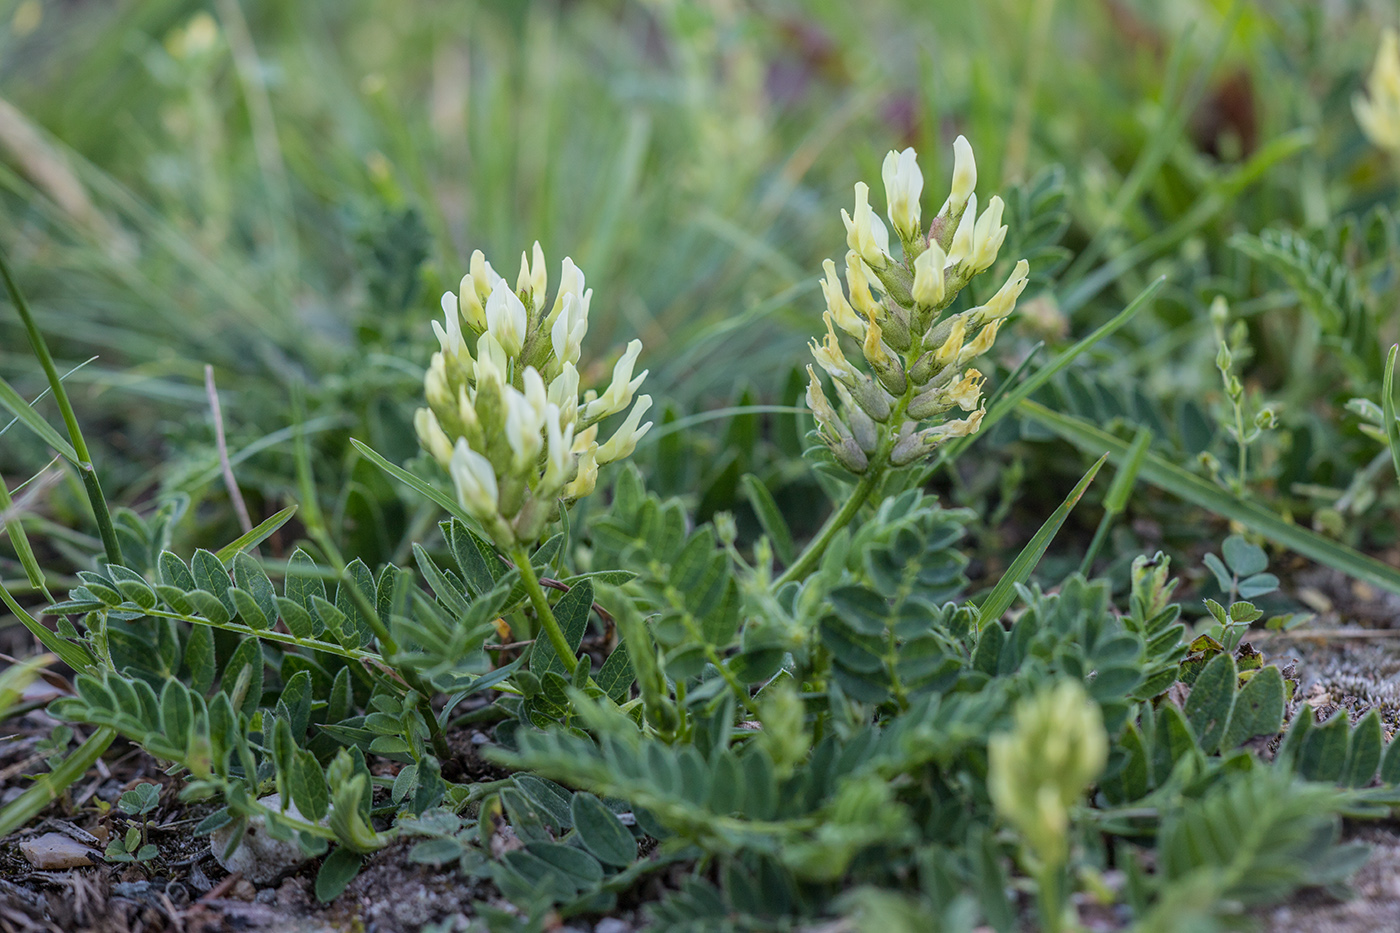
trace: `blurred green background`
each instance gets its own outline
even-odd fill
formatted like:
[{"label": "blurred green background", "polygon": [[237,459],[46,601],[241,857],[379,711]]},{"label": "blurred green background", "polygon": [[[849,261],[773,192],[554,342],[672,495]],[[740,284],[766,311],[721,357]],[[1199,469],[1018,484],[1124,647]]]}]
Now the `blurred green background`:
[{"label": "blurred green background", "polygon": [[[342,539],[369,563],[406,556],[409,540],[432,530],[436,514],[353,453],[353,435],[400,463],[418,456],[410,422],[433,341],[428,323],[478,247],[507,275],[536,238],[552,264],[572,255],[596,292],[585,358],[599,379],[629,337],[640,336],[661,423],[637,455],[654,487],[686,495],[700,516],[743,507],[737,479],[747,470],[764,477],[798,530],[815,526],[822,511],[792,415],[751,406],[793,406],[807,338],[820,330],[820,261],[846,251],[838,213],[862,178],[875,188],[887,149],[917,148],[931,211],[945,194],[954,136],[967,134],[978,154],[980,197],[1005,196],[1011,233],[983,289],[994,290],[1018,257],[1031,258],[1033,281],[994,356],[993,386],[1045,341],[1040,361],[1110,318],[1159,274],[1168,282],[1147,310],[1056,380],[1043,399],[1122,435],[1151,426],[1155,452],[1300,522],[1374,553],[1393,546],[1396,488],[1378,445],[1345,403],[1379,396],[1382,348],[1395,340],[1395,167],[1359,133],[1351,108],[1394,4],[1299,1],[993,0],[975,4],[898,0],[560,0],[554,2],[47,0],[0,1],[0,240],[57,353],[112,498],[143,513],[171,494],[190,496],[184,544],[222,543],[239,531],[220,474],[203,367],[212,365],[235,471],[255,522],[295,499],[292,425],[311,431],[322,502]],[[1041,431],[1008,419],[934,483],[950,501],[980,508],[987,561],[1035,527],[1084,469],[1084,457]],[[1228,299],[1236,361],[1251,397],[1278,403],[1280,426],[1262,438],[1249,476],[1229,477],[1234,459],[1208,307],[1217,295]],[[75,565],[96,551],[79,484],[71,477],[23,487],[26,525]],[[1143,490],[1108,557],[1200,536],[1200,516]],[[0,374],[33,399],[45,383],[9,307],[0,310]],[[42,469],[50,454],[20,429],[0,434],[0,472],[12,490]],[[1282,230],[1298,235],[1298,262],[1261,260],[1259,243]],[[0,579],[23,575],[0,554]]]}]

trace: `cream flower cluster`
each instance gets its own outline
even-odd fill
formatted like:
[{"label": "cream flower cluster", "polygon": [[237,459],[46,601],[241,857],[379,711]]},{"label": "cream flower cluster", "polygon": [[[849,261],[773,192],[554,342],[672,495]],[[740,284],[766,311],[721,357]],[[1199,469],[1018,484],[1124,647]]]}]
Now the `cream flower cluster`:
[{"label": "cream flower cluster", "polygon": [[1394,155],[1400,155],[1400,39],[1394,29],[1386,29],[1383,33],[1380,47],[1371,73],[1367,81],[1367,96],[1357,95],[1353,102],[1354,111],[1358,122],[1367,137],[1378,147]]},{"label": "cream flower cluster", "polygon": [[[563,260],[559,286],[552,302],[547,301],[548,277],[542,248],[535,242],[532,258],[524,255],[514,289],[476,250],[457,294],[446,292],[441,299],[446,324],[433,323],[440,345],[425,375],[426,406],[415,413],[415,426],[421,445],[450,472],[459,500],[503,548],[537,540],[561,506],[588,495],[595,486],[599,466],[628,456],[651,425],[639,423],[652,404],[650,395],[635,395],[648,372],[634,373],[642,342],[634,339],[614,366],[611,382],[601,394],[591,389],[580,398],[578,364],[592,297],[583,274],[568,257]],[[631,412],[606,442],[598,443],[598,422],[631,406]]]},{"label": "cream flower cluster", "polygon": [[1019,701],[1015,707],[1013,730],[993,735],[989,741],[987,789],[997,812],[1019,831],[1042,864],[1061,865],[1067,853],[1070,808],[1082,797],[1092,781],[1101,773],[1107,761],[1108,743],[1099,708],[1077,680],[1063,680]]},{"label": "cream flower cluster", "polygon": [[[807,404],[816,417],[819,435],[844,467],[858,474],[887,463],[898,467],[927,456],[943,442],[975,432],[982,422],[982,373],[966,365],[991,347],[1003,320],[1011,313],[1027,282],[1028,264],[1020,260],[1004,285],[987,303],[947,317],[944,313],[968,281],[994,264],[1008,229],[1001,223],[1004,202],[994,195],[979,217],[975,192],[976,164],[970,144],[960,135],[954,143],[955,162],[950,194],[926,232],[922,227],[920,201],[924,181],[913,148],[887,154],[882,171],[890,222],[901,244],[900,259],[891,255],[889,231],[870,205],[868,185],[856,183],[854,215],[842,210],[849,249],[845,258],[845,288],[831,259],[824,262],[825,338],[811,347],[816,362],[832,378],[841,412],[830,403],[811,365]],[[843,352],[841,334],[858,344],[870,373],[852,364]],[[954,408],[972,414],[960,420],[939,419]]]}]

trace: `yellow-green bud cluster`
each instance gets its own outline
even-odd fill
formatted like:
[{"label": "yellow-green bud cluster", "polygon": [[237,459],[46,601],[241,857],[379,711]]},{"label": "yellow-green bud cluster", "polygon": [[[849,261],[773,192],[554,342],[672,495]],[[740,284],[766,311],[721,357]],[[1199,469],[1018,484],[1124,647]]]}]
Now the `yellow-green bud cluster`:
[{"label": "yellow-green bud cluster", "polygon": [[988,792],[998,813],[1019,832],[1042,865],[1062,865],[1067,854],[1070,808],[1079,800],[1106,764],[1108,742],[1098,705],[1092,701],[1078,681],[1062,680],[1020,701],[1014,711],[1014,730],[993,735],[988,744]]},{"label": "yellow-green bud cluster", "polygon": [[[426,406],[415,413],[415,426],[421,445],[450,472],[460,503],[504,547],[536,540],[561,507],[592,492],[600,465],[628,456],[651,425],[639,422],[652,403],[649,395],[634,396],[648,372],[633,375],[642,342],[634,339],[614,367],[611,381],[601,394],[589,389],[580,399],[578,363],[592,296],[583,274],[568,257],[563,260],[559,287],[552,303],[546,301],[548,278],[542,248],[535,242],[532,259],[524,254],[514,290],[491,266],[480,251],[475,252],[457,294],[446,292],[441,299],[446,324],[432,323],[440,344],[425,375]],[[598,422],[631,406],[630,414],[607,442],[597,443]]]},{"label": "yellow-green bud cluster", "polygon": [[1400,39],[1394,29],[1386,29],[1382,34],[1381,44],[1371,73],[1367,81],[1367,96],[1357,95],[1353,103],[1356,118],[1366,136],[1378,147],[1393,155],[1400,156]]},{"label": "yellow-green bud cluster", "polygon": [[[950,194],[926,232],[921,225],[922,176],[913,148],[887,154],[882,171],[890,222],[901,243],[901,259],[890,254],[889,232],[870,205],[868,185],[856,183],[854,214],[841,211],[849,249],[845,258],[845,288],[831,259],[824,262],[825,336],[810,347],[817,364],[831,377],[841,410],[832,405],[811,365],[806,402],[816,417],[819,435],[841,464],[854,473],[864,473],[876,462],[901,466],[926,456],[947,440],[976,432],[985,413],[981,403],[982,373],[966,365],[991,347],[1002,322],[1011,313],[1027,282],[1028,264],[1020,260],[1004,285],[986,304],[946,317],[942,316],[968,281],[994,264],[1008,228],[1001,224],[1004,205],[995,195],[979,217],[975,192],[976,166],[971,147],[961,135],[954,144],[955,163]],[[867,367],[853,366],[842,350],[841,333],[858,343]],[[956,408],[971,413],[967,418],[920,426]]]}]

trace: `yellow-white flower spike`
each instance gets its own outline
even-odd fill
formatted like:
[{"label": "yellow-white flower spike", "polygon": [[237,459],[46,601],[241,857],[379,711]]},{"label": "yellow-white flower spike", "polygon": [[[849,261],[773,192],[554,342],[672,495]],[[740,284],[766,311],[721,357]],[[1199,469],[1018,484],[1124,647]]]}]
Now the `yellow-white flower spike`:
[{"label": "yellow-white flower spike", "polygon": [[487,301],[485,309],[488,330],[509,357],[515,357],[521,352],[527,327],[527,311],[520,299],[504,281],[500,279]]},{"label": "yellow-white flower spike", "polygon": [[575,479],[568,483],[561,492],[562,497],[571,501],[580,499],[590,494],[595,489],[599,468],[596,454],[598,449],[596,443],[590,443],[582,450],[578,452],[578,470]]},{"label": "yellow-white flower spike", "polygon": [[888,232],[869,204],[869,188],[863,181],[855,185],[856,198],[854,219],[842,209],[842,219],[846,227],[848,246],[877,271],[884,269],[889,261]]},{"label": "yellow-white flower spike", "polygon": [[475,332],[480,333],[487,329],[483,300],[477,287],[477,280],[473,274],[469,272],[463,276],[459,286],[458,300],[459,310],[462,317]]},{"label": "yellow-white flower spike", "polygon": [[973,359],[987,352],[994,343],[999,329],[1002,323],[1002,319],[997,319],[984,326],[978,333],[974,340],[964,345],[957,356],[957,365],[961,366]]},{"label": "yellow-white flower spike", "polygon": [[582,310],[581,301],[572,294],[566,294],[560,314],[556,317],[551,332],[551,343],[556,357],[562,363],[577,364],[580,356],[582,341],[587,332],[588,322],[586,315]]},{"label": "yellow-white flower spike", "polygon": [[859,340],[864,338],[865,324],[863,317],[857,314],[847,300],[833,261],[827,258],[823,263],[825,278],[820,283],[827,308],[838,327],[851,336]]},{"label": "yellow-white flower spike", "polygon": [[484,305],[498,282],[502,280],[501,276],[497,274],[480,250],[475,250],[471,256],[469,270],[478,304]]},{"label": "yellow-white flower spike", "polygon": [[433,411],[427,408],[420,408],[415,411],[414,419],[415,431],[424,449],[445,468],[449,465],[453,454],[453,445],[441,427]]},{"label": "yellow-white flower spike", "polygon": [[596,457],[598,464],[607,464],[630,455],[638,442],[652,426],[651,421],[639,427],[640,418],[650,409],[652,402],[651,396],[645,394],[638,397],[624,422],[607,442],[598,447]]},{"label": "yellow-white flower spike", "polygon": [[937,242],[931,242],[926,250],[919,254],[914,261],[914,276],[912,288],[912,296],[917,304],[926,308],[935,308],[941,305],[945,296],[945,280],[944,269],[948,256]]},{"label": "yellow-white flower spike", "polygon": [[866,318],[878,315],[880,311],[879,303],[875,300],[871,288],[872,272],[855,251],[851,249],[846,256],[846,274],[850,295],[850,304],[861,317]]},{"label": "yellow-white flower spike", "polygon": [[972,245],[971,266],[973,273],[979,273],[990,267],[994,263],[1009,228],[1001,224],[1004,207],[1002,199],[994,195],[990,200],[986,209],[978,220],[973,230]]},{"label": "yellow-white flower spike", "polygon": [[498,488],[496,474],[489,460],[483,455],[472,450],[465,439],[458,439],[449,464],[449,469],[459,501],[469,514],[486,523],[494,523],[498,517],[497,508]]},{"label": "yellow-white flower spike", "polygon": [[1028,263],[1021,259],[1014,268],[1007,280],[994,296],[982,308],[979,319],[986,321],[1004,319],[1014,310],[1017,300],[1024,290],[1028,281]]},{"label": "yellow-white flower spike", "polygon": [[830,313],[824,313],[824,319],[827,326],[827,332],[821,344],[811,341],[809,348],[815,360],[832,378],[843,381],[853,380],[855,370],[844,356],[833,328]]},{"label": "yellow-white flower spike", "polygon": [[887,197],[888,217],[897,234],[907,241],[912,241],[920,235],[920,200],[923,184],[923,177],[913,148],[907,148],[899,153],[890,151],[885,158],[882,167],[882,175]]},{"label": "yellow-white flower spike", "polygon": [[1367,81],[1367,96],[1355,96],[1353,103],[1356,118],[1363,131],[1373,144],[1393,154],[1400,154],[1400,39],[1394,29],[1387,28],[1382,34],[1380,47],[1372,70]]},{"label": "yellow-white flower spike", "polygon": [[965,210],[952,238],[947,257],[949,266],[961,266],[970,262],[973,250],[973,240],[976,220],[977,202],[976,194],[969,195]]},{"label": "yellow-white flower spike", "polygon": [[974,154],[971,145],[964,136],[959,135],[954,142],[954,168],[949,196],[939,214],[949,217],[956,217],[968,203],[976,186],[977,178],[977,171]]},{"label": "yellow-white flower spike", "polygon": [[548,387],[547,400],[559,410],[562,423],[566,425],[573,425],[577,419],[579,376],[577,369],[572,363],[566,361],[563,365],[560,374],[553,379]]}]

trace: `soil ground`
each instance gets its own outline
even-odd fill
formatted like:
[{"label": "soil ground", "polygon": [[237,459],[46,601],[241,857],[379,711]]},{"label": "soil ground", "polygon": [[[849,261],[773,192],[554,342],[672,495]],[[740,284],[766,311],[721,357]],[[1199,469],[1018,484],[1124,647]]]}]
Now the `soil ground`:
[{"label": "soil ground", "polygon": [[[372,933],[416,933],[427,925],[442,933],[466,929],[474,901],[496,902],[491,884],[462,877],[456,869],[416,865],[406,857],[411,843],[401,842],[375,855],[342,895],[330,905],[319,905],[312,892],[314,865],[259,886],[222,871],[205,839],[191,832],[210,805],[186,806],[175,799],[178,784],[138,749],[118,743],[99,766],[34,823],[0,843],[0,933],[226,933],[327,933],[350,930]],[[1400,726],[1400,599],[1315,568],[1300,568],[1290,581],[1290,592],[1317,611],[1317,617],[1298,630],[1282,635],[1260,633],[1250,639],[1274,663],[1296,662],[1297,701],[1324,716],[1345,708],[1353,717],[1377,707],[1389,732]],[[1287,903],[1261,912],[1257,919],[1268,933],[1363,933],[1400,929],[1400,822],[1349,824],[1347,836],[1374,846],[1371,859],[1354,879],[1347,897],[1314,889],[1302,892]],[[121,818],[110,811],[122,792],[138,782],[155,782],[165,787],[150,835],[161,853],[148,867],[97,864],[63,870],[37,870],[21,852],[21,843],[55,831],[100,851],[112,834],[122,832]],[[23,775],[45,770],[39,746],[57,724],[37,709],[6,725],[13,733],[0,738],[0,804],[26,787]],[[619,916],[559,922],[549,928],[556,933],[630,933],[645,926],[642,916],[629,910]],[[471,746],[471,735],[453,736],[458,744]]]}]

